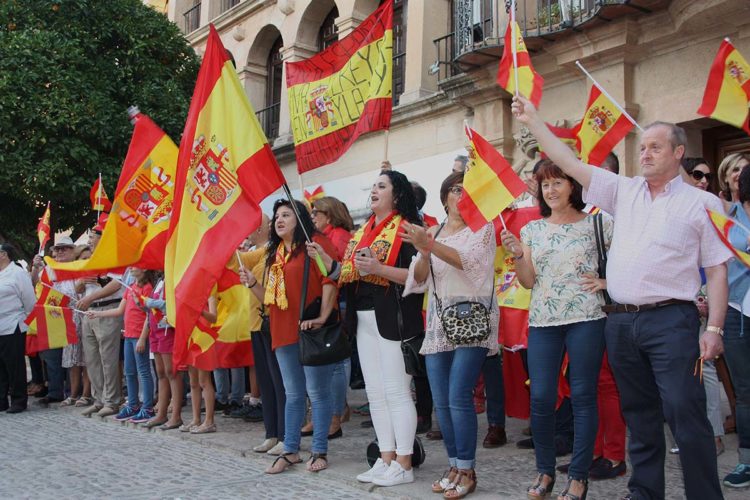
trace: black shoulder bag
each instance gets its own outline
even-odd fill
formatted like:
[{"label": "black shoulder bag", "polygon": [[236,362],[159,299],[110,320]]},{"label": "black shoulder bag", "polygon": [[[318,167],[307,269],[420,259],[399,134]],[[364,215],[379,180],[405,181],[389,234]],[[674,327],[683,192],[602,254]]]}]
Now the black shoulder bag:
[{"label": "black shoulder bag", "polygon": [[[307,330],[299,329],[299,358],[302,365],[307,366],[316,366],[336,363],[351,356],[351,346],[346,336],[342,331],[338,311],[334,309],[325,324],[319,328]],[[300,306],[300,324],[303,320],[319,317],[322,301],[320,297],[316,298],[306,309],[305,305],[308,287],[310,260],[309,256],[305,255],[305,259],[303,275],[302,294]]]},{"label": "black shoulder bag", "polygon": [[[436,284],[430,255],[429,266],[433,284],[433,295],[436,301],[439,316],[443,330],[448,340],[455,345],[473,344],[485,341],[489,337],[491,330],[491,319],[489,310],[483,303],[472,301],[462,301],[443,309],[442,303],[436,292]],[[441,225],[434,236],[435,240],[445,225]],[[493,279],[491,294],[494,289],[494,281]]]},{"label": "black shoulder bag", "polygon": [[[601,212],[593,216],[594,229],[598,258],[598,274],[600,279],[606,279],[606,272],[607,258],[606,247],[604,243],[603,218]],[[612,304],[612,300],[606,289],[602,290],[605,304]]]},{"label": "black shoulder bag", "polygon": [[[414,377],[426,377],[427,375],[424,356],[419,353],[423,344],[424,334],[411,336],[413,337],[404,338],[404,324],[401,303],[402,294],[401,289],[398,285],[394,285],[396,292],[396,296],[397,306],[396,310],[397,318],[397,324],[400,340],[400,345],[404,362],[406,373]],[[401,261],[401,255],[399,253],[398,260],[400,266]]]}]

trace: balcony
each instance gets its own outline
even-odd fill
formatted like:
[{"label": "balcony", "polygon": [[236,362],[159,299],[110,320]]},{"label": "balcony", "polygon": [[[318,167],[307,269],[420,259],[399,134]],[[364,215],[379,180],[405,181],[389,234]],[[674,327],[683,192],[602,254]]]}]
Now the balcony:
[{"label": "balcony", "polygon": [[[437,59],[430,72],[438,75],[439,81],[460,73],[500,60],[503,50],[503,40],[509,17],[508,11],[510,2],[505,0],[453,0],[453,31],[433,41],[436,47]],[[528,49],[533,52],[545,44],[604,23],[626,16],[651,14],[668,6],[670,0],[516,0],[516,19],[522,31]]]},{"label": "balcony", "polygon": [[280,103],[275,103],[256,112],[256,115],[260,123],[262,129],[270,143],[272,143],[273,139],[277,138],[279,134],[280,108]]},{"label": "balcony", "polygon": [[184,21],[184,32],[187,34],[192,32],[196,30],[200,27],[200,21],[201,3],[199,2],[189,9],[183,13]]}]

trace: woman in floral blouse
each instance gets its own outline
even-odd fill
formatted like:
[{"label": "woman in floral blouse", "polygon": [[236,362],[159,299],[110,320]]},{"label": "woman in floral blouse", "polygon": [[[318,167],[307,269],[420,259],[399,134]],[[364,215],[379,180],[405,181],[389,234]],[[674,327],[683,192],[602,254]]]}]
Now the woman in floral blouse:
[{"label": "woman in floral blouse", "polygon": [[[579,500],[585,498],[588,487],[588,476],[597,429],[597,381],[603,355],[605,315],[600,308],[605,302],[601,292],[606,286],[605,280],[598,278],[598,257],[594,227],[594,216],[585,213],[581,186],[550,161],[540,163],[536,176],[540,195],[540,209],[543,219],[531,222],[521,230],[521,242],[507,230],[502,233],[503,245],[514,254],[517,274],[521,285],[532,290],[529,312],[528,363],[531,394],[531,420],[538,476],[527,492],[529,499],[543,498],[553,490],[555,478],[554,416],[559,376],[564,353],[568,355],[568,372],[574,420],[574,436],[573,454],[567,485],[558,498],[562,500]],[[605,216],[603,220],[605,248],[609,248],[612,232],[612,220]]]}]

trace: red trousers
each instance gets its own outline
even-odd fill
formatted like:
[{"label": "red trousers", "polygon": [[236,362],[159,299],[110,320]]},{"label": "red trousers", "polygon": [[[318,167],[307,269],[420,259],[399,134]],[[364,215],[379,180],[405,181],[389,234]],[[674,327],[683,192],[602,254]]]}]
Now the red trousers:
[{"label": "red trousers", "polygon": [[625,453],[626,427],[620,408],[619,395],[611,369],[605,352],[599,376],[598,389],[598,402],[599,424],[594,451],[594,457],[602,456],[613,461],[625,461]]}]

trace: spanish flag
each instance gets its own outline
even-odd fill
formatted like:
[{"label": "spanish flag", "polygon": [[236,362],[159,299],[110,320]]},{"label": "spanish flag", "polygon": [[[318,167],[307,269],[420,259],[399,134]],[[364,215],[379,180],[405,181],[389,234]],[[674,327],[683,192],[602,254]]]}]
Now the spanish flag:
[{"label": "spanish flag", "polygon": [[36,287],[37,301],[32,311],[24,321],[28,326],[26,341],[26,354],[32,354],[37,352],[61,347],[77,342],[73,312],[70,306],[70,298],[59,291],[54,289],[45,269],[42,273]]},{"label": "spanish flag", "polygon": [[174,365],[184,365],[187,358],[188,340],[213,288],[240,242],[261,224],[260,202],[286,183],[283,176],[215,28],[211,25],[203,61],[198,76],[179,150],[175,187],[174,205],[169,227],[165,259],[165,293],[168,322],[175,327]]},{"label": "spanish flag", "polygon": [[580,157],[583,162],[596,166],[600,165],[612,150],[630,131],[634,125],[628,118],[597,86],[593,84],[586,110],[582,121],[576,126],[577,148],[580,152]]},{"label": "spanish flag", "polygon": [[218,368],[233,368],[250,366],[253,362],[250,334],[250,309],[249,290],[241,284],[238,273],[226,267],[216,285],[217,305],[217,321],[211,325],[201,316],[188,339],[186,364],[208,371]]},{"label": "spanish flag", "polygon": [[304,190],[304,197],[308,204],[308,205],[312,205],[316,201],[326,196],[325,192],[322,185],[321,185],[311,192]]},{"label": "spanish flag", "polygon": [[164,256],[175,188],[175,174],[178,150],[173,141],[147,116],[138,113],[128,153],[123,165],[110,215],[104,227],[100,241],[90,259],[60,263],[48,258],[47,263],[55,270],[55,280],[65,280],[85,276],[92,276],[108,272],[122,273],[129,266],[159,270],[164,268]]},{"label": "spanish flag", "polygon": [[311,58],[286,64],[288,96],[298,171],[302,173],[333,162],[343,155],[361,134],[390,127],[392,107],[392,48],[393,0],[386,0],[349,35]]},{"label": "spanish flag", "polygon": [[705,116],[710,117],[744,130],[750,135],[750,122],[748,117],[750,101],[750,65],[726,38],[722,43],[715,59],[711,67],[702,103],[697,113]]},{"label": "spanish flag", "polygon": [[509,19],[504,41],[503,55],[498,70],[497,83],[509,93],[514,96],[516,92],[515,84],[514,65],[512,50],[513,32],[516,37],[516,55],[518,70],[519,93],[530,100],[536,108],[539,108],[543,90],[544,80],[534,69],[531,63],[531,59],[518,24]]},{"label": "spanish flag", "polygon": [[37,228],[37,233],[39,244],[39,249],[41,255],[47,242],[49,241],[51,232],[50,221],[50,203],[48,202],[46,209],[43,215],[40,219]]},{"label": "spanish flag", "polygon": [[[577,137],[578,127],[569,128],[556,126],[546,123],[548,129],[562,142],[569,147],[574,154],[580,159],[580,152],[578,149],[578,142]],[[547,157],[543,149],[539,145],[539,150],[543,158],[547,158]]]},{"label": "spanish flag", "polygon": [[750,267],[750,254],[736,248],[732,245],[729,239],[729,233],[733,226],[739,227],[746,233],[745,236],[750,236],[747,231],[747,229],[743,227],[733,219],[726,216],[720,213],[712,211],[707,209],[708,214],[711,222],[717,232],[718,236],[728,249],[734,254],[736,258],[746,266]]},{"label": "spanish flag", "polygon": [[466,223],[475,232],[494,219],[519,196],[526,191],[526,185],[514,171],[511,165],[504,159],[500,153],[475,131],[466,126],[466,132],[471,144],[470,164],[463,181],[463,193],[458,203],[459,212]]},{"label": "spanish flag", "polygon": [[93,185],[90,191],[90,197],[92,210],[102,212],[109,212],[112,205],[104,189],[101,179],[101,173]]}]

